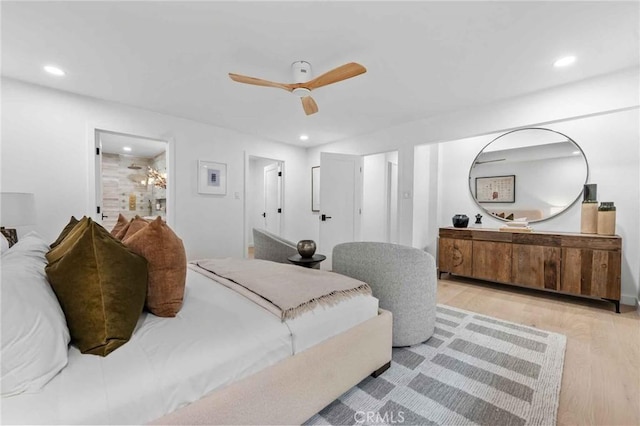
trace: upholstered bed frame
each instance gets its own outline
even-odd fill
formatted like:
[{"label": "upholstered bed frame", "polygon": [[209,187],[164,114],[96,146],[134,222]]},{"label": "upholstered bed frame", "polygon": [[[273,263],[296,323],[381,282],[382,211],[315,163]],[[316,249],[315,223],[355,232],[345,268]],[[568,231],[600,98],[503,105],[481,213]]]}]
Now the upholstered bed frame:
[{"label": "upholstered bed frame", "polygon": [[392,317],[389,311],[379,310],[378,315],[309,349],[288,358],[251,376],[216,391],[191,404],[153,421],[152,424],[258,424],[263,425],[286,424],[301,424],[369,375],[387,366],[391,359],[392,337]]}]

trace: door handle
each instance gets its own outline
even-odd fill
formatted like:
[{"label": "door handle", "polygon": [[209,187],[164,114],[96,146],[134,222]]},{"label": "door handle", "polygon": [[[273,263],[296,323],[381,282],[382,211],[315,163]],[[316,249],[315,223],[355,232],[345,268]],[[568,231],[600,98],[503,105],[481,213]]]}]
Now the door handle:
[{"label": "door handle", "polygon": [[110,216],[106,216],[104,213],[101,215],[102,219],[103,221],[104,219],[109,217]]},{"label": "door handle", "polygon": [[266,218],[266,212],[263,212],[262,215],[262,217]]},{"label": "door handle", "polygon": [[333,217],[329,216],[325,215],[326,214],[321,214],[321,221],[327,221],[325,220],[330,219]]}]

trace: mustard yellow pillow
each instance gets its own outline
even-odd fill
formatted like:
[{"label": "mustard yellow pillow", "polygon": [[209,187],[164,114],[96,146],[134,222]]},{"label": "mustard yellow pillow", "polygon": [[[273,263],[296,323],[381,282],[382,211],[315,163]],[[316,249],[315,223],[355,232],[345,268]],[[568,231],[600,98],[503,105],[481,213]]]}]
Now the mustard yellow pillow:
[{"label": "mustard yellow pillow", "polygon": [[186,277],[186,255],[183,242],[159,216],[158,218],[124,241],[124,244],[134,252],[144,257],[148,262],[148,285],[146,307],[153,314],[163,317],[174,317],[182,307]]},{"label": "mustard yellow pillow", "polygon": [[47,276],[63,310],[71,336],[71,341],[84,353],[105,356],[128,341],[132,334],[144,306],[147,286],[147,261],[142,257],[132,252],[116,239],[104,228],[89,218],[83,218],[59,246],[47,253],[48,264],[45,269]]},{"label": "mustard yellow pillow", "polygon": [[60,244],[64,238],[68,235],[79,221],[73,216],[71,216],[69,223],[64,227],[62,231],[58,237],[54,242],[50,244],[50,248],[53,248]]}]

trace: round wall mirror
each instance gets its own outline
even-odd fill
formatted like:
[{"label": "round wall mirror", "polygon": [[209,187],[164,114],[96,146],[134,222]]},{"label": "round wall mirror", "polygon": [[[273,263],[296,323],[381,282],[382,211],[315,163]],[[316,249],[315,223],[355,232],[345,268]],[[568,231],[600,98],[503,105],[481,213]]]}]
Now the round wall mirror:
[{"label": "round wall mirror", "polygon": [[588,177],[588,166],[586,158],[582,150],[572,139],[561,133],[544,128],[526,128],[508,132],[496,138],[484,147],[472,163],[469,175],[469,186],[471,194],[476,202],[487,214],[505,221],[521,219],[531,222],[546,220],[562,213],[579,199]]}]

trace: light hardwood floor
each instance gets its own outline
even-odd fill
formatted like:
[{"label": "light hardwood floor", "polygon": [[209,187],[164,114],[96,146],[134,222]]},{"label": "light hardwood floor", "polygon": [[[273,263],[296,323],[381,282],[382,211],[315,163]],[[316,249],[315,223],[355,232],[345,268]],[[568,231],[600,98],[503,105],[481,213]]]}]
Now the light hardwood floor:
[{"label": "light hardwood floor", "polygon": [[640,317],[634,307],[621,305],[621,314],[616,314],[611,303],[546,293],[449,276],[444,273],[438,287],[438,303],[440,303],[526,325],[563,334],[567,337],[567,342],[557,422],[558,425],[640,425]]}]

